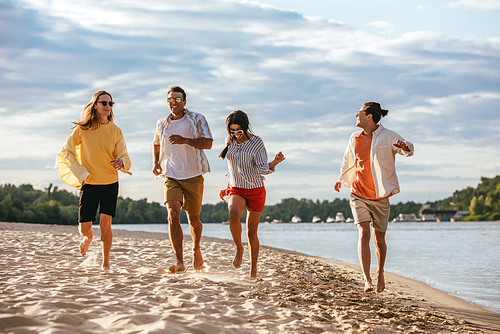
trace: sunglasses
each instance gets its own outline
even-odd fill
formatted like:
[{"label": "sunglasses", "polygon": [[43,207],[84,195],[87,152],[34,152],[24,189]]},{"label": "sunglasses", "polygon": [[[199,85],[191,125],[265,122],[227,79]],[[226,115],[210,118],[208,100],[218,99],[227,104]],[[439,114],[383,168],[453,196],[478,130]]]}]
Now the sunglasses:
[{"label": "sunglasses", "polygon": [[230,134],[236,134],[240,135],[244,133],[245,132],[241,129],[237,130],[230,130]]},{"label": "sunglasses", "polygon": [[111,101],[107,102],[109,101],[96,101],[96,103],[101,103],[104,107],[108,105],[109,102],[109,106],[112,107],[115,103]]},{"label": "sunglasses", "polygon": [[171,97],[168,97],[167,100],[168,103],[172,103],[175,99],[175,102],[180,103],[184,102],[182,101],[184,100],[180,97],[174,97],[176,98]]}]

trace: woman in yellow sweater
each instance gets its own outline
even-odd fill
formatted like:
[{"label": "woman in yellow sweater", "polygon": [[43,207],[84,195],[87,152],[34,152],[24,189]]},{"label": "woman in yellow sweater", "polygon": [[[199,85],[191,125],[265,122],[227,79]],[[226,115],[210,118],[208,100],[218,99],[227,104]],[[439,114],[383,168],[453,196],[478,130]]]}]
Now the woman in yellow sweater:
[{"label": "woman in yellow sweater", "polygon": [[56,167],[63,181],[80,189],[79,218],[79,231],[83,238],[80,245],[80,252],[83,257],[88,249],[93,238],[92,224],[95,219],[98,206],[100,206],[100,214],[101,246],[103,258],[101,269],[105,270],[110,268],[109,258],[112,241],[111,221],[115,215],[118,192],[118,170],[130,174],[131,162],[127,152],[126,145],[121,129],[114,122],[114,116],[112,108],[114,103],[110,94],[105,91],[98,91],[93,96],[91,100],[82,111],[82,122],[73,122],[75,126],[73,132],[66,141],[57,157],[57,163]]}]

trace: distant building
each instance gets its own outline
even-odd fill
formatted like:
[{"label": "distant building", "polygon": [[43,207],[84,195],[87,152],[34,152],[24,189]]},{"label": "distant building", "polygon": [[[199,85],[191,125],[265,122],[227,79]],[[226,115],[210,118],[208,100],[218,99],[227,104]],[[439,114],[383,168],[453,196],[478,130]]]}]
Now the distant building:
[{"label": "distant building", "polygon": [[435,221],[439,222],[448,221],[456,221],[461,220],[466,216],[470,215],[470,211],[446,210],[436,210],[430,209],[430,204],[424,204],[419,212],[419,216],[422,221]]},{"label": "distant building", "polygon": [[404,214],[400,213],[399,215],[392,220],[392,222],[416,222],[421,220],[413,213],[409,214]]}]

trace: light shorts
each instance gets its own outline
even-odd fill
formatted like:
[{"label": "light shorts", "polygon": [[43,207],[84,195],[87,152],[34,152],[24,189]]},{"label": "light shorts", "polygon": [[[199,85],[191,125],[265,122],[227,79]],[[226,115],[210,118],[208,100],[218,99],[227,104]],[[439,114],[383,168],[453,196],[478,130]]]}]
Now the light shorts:
[{"label": "light shorts", "polygon": [[112,217],[115,217],[119,185],[117,181],[115,183],[107,185],[100,185],[84,184],[81,189],[80,193],[79,210],[79,223],[94,222],[95,220],[98,207],[101,214],[106,214]]},{"label": "light shorts", "polygon": [[249,189],[234,187],[228,187],[226,190],[226,195],[229,197],[235,195],[242,197],[246,200],[247,208],[251,211],[258,212],[262,212],[264,208],[265,204],[266,196],[266,191],[264,186],[256,188]]},{"label": "light shorts", "polygon": [[350,203],[351,209],[354,219],[354,223],[357,224],[364,222],[369,222],[372,227],[381,232],[386,232],[388,227],[388,223],[390,212],[390,207],[389,198],[385,198],[376,200],[372,200],[366,199],[355,194],[351,193],[350,196]]},{"label": "light shorts", "polygon": [[181,202],[182,208],[190,215],[195,216],[200,215],[203,196],[204,186],[204,179],[202,175],[192,178],[183,180],[179,180],[171,178],[167,178],[164,185],[164,194],[165,202],[170,201],[177,201]]}]

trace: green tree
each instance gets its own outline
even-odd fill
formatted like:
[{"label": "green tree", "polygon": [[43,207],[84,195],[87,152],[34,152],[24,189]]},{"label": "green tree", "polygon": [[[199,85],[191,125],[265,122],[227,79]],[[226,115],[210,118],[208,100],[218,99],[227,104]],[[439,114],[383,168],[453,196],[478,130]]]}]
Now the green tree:
[{"label": "green tree", "polygon": [[482,195],[478,197],[474,196],[471,201],[470,204],[469,209],[471,213],[471,215],[480,215],[484,213],[484,196]]}]

